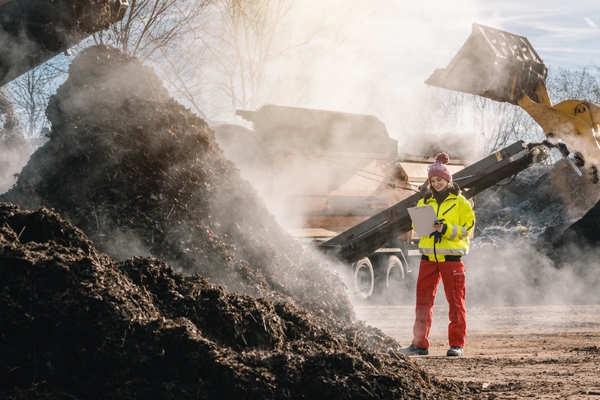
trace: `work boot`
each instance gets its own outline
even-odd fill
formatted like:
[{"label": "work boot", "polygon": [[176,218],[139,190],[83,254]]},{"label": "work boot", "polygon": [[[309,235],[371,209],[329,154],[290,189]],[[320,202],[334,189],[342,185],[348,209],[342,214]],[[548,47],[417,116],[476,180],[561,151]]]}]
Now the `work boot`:
[{"label": "work boot", "polygon": [[451,346],[449,350],[447,352],[447,356],[461,356],[463,353],[463,349],[459,347],[455,346]]},{"label": "work boot", "polygon": [[413,344],[411,344],[411,345],[405,348],[400,349],[400,352],[408,356],[421,355],[428,355],[429,352],[428,349],[417,346]]}]

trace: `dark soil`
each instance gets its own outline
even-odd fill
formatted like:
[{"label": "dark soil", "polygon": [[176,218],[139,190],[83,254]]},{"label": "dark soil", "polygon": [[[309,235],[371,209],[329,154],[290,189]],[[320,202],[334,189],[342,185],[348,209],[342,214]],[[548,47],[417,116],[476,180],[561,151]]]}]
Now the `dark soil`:
[{"label": "dark soil", "polygon": [[[459,358],[444,357],[447,350],[447,306],[434,307],[430,353],[428,357],[414,357],[415,363],[436,376],[466,382],[479,387],[483,398],[500,400],[517,399],[554,400],[596,400],[600,394],[600,381],[598,377],[598,366],[600,362],[600,305],[548,305],[505,307],[489,307],[478,303],[467,308],[468,332],[465,354]],[[388,307],[356,307],[357,313],[373,326],[381,326],[386,333],[400,341],[410,336],[414,319],[414,308],[406,306]]]},{"label": "dark soil", "polygon": [[94,33],[105,29],[115,22],[115,16],[111,10],[113,1],[105,0],[54,0],[50,3],[46,0],[31,0],[27,2],[13,2],[9,4],[3,4],[3,18],[0,22],[2,29],[13,36],[12,40],[21,40],[24,36],[34,41],[43,51],[60,51],[67,44],[74,40],[69,37],[78,38],[86,37]]},{"label": "dark soil", "polygon": [[43,208],[32,212],[0,203],[0,278],[3,283],[0,301],[0,397],[8,399],[119,398],[152,399],[242,398],[255,399],[303,398],[457,399],[470,392],[467,385],[435,380],[399,353],[397,343],[378,330],[360,323],[345,324],[327,315],[311,313],[288,302],[274,301],[229,293],[198,275],[183,276],[158,259],[138,257],[118,262],[99,252],[80,230],[61,220],[58,214]]},{"label": "dark soil", "polygon": [[598,203],[593,207],[580,219],[566,229],[560,237],[553,243],[557,246],[564,242],[577,243],[582,247],[591,246],[598,246],[600,243],[600,230],[598,229],[600,226],[600,203]]},{"label": "dark soil", "polygon": [[353,313],[340,279],[329,273],[326,267],[303,252],[301,246],[288,235],[268,212],[249,183],[241,179],[235,165],[226,159],[214,139],[213,131],[206,123],[169,97],[161,82],[151,70],[116,50],[98,46],[83,51],[71,64],[69,78],[51,99],[47,112],[52,125],[52,135],[49,141],[35,153],[20,174],[17,184],[0,199],[30,210],[42,206],[53,209],[85,232],[99,250],[118,260],[140,255],[160,258],[179,271],[187,273],[197,272],[229,290],[263,297],[292,299],[304,307],[323,309],[346,320],[353,319]]},{"label": "dark soil", "polygon": [[598,235],[600,186],[592,182],[588,174],[578,177],[566,160],[561,160],[551,166],[538,165],[521,172],[510,184],[486,191],[478,196],[475,210],[477,217],[477,229],[470,254],[465,261],[470,269],[472,281],[470,296],[488,304],[503,305],[584,304],[596,304],[600,299],[597,288],[600,283],[598,269],[600,235]]},{"label": "dark soil", "polygon": [[527,238],[538,247],[546,246],[556,240],[567,228],[580,219],[593,207],[600,198],[600,187],[592,182],[587,172],[583,171],[583,176],[579,177],[566,160],[560,160],[553,165],[535,165],[521,172],[513,179],[503,183],[477,196],[475,209],[477,220],[475,242],[486,243],[500,243],[505,239]]},{"label": "dark soil", "polygon": [[0,210],[0,278],[3,283],[0,298],[0,397],[9,399],[116,398],[155,399],[239,398],[258,399],[301,398],[458,399],[478,396],[467,384],[436,380],[400,354],[398,344],[378,330],[357,321],[340,279],[307,253],[280,228],[248,184],[215,143],[211,127],[172,99],[152,71],[114,49],[98,46],[83,51],[71,64],[69,78],[51,100],[47,112],[53,132],[48,143],[33,155],[13,188],[0,198]]}]

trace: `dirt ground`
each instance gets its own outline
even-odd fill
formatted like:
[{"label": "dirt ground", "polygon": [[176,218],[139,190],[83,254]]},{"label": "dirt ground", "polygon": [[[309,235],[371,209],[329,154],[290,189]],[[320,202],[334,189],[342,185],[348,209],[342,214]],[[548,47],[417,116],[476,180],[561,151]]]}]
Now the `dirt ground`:
[{"label": "dirt ground", "polygon": [[[434,310],[434,320],[430,338],[432,343],[429,356],[412,357],[412,360],[437,377],[480,384],[483,395],[488,394],[488,399],[518,399],[525,398],[548,399],[600,399],[600,305],[539,306],[517,307],[471,307],[467,309],[468,327],[467,343],[463,357],[446,357],[447,339],[446,332],[448,307],[435,305]],[[372,305],[355,307],[358,317],[370,325],[377,327],[404,345],[411,344],[414,306],[390,306]]]}]

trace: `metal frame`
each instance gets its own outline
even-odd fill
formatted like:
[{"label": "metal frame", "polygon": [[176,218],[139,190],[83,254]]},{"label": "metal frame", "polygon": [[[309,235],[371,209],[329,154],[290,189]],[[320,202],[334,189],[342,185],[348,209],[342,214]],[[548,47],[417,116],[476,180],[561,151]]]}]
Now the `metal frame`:
[{"label": "metal frame", "polygon": [[[318,246],[321,250],[343,261],[354,262],[374,252],[395,238],[411,230],[412,224],[407,208],[415,206],[422,196],[419,192],[411,196]],[[534,163],[546,158],[549,150],[543,145],[527,145],[519,141],[467,167],[453,175],[453,180],[459,184],[465,197],[470,198],[481,192],[527,168]]]}]

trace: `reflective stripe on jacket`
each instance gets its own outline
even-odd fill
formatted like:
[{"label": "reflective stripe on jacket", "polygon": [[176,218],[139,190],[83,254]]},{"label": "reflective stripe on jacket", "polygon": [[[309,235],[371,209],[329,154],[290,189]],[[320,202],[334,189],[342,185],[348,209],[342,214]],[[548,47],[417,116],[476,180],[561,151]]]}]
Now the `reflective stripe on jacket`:
[{"label": "reflective stripe on jacket", "polygon": [[458,256],[467,254],[469,249],[469,237],[475,225],[475,216],[471,205],[464,196],[449,193],[446,199],[439,205],[434,196],[424,199],[419,200],[418,206],[428,205],[432,205],[437,216],[437,220],[443,220],[444,228],[442,231],[442,238],[440,242],[435,243],[435,236],[421,237],[419,244],[419,250],[421,254],[428,256],[430,261],[445,262],[445,255],[451,255]]}]

